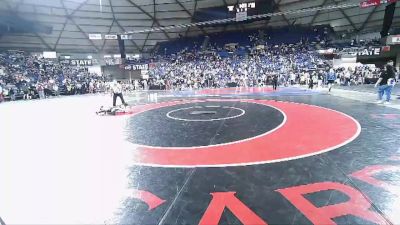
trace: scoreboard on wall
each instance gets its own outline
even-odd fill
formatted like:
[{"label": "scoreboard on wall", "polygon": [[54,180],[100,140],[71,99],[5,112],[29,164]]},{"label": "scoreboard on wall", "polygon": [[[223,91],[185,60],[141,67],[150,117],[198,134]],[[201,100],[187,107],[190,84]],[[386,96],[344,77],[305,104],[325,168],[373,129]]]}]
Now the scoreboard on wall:
[{"label": "scoreboard on wall", "polygon": [[[192,22],[204,22],[212,20],[216,20],[236,18],[236,21],[241,21],[246,20],[248,16],[260,15],[263,14],[272,13],[276,3],[272,0],[254,0],[249,2],[242,2],[240,1],[236,4],[226,6],[222,6],[200,9],[196,10],[194,14]],[[224,24],[214,24],[209,26],[224,26]]]},{"label": "scoreboard on wall", "polygon": [[256,3],[254,2],[250,2],[246,3],[240,3],[235,5],[231,5],[227,6],[229,12],[231,12],[236,13],[236,21],[242,21],[247,19],[248,12],[250,12],[256,9]]}]

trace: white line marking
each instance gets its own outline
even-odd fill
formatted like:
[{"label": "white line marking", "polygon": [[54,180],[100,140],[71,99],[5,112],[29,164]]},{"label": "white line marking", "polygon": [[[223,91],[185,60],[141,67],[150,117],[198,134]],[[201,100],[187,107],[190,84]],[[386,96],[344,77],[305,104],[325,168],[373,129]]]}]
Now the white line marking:
[{"label": "white line marking", "polygon": [[184,108],[180,108],[175,110],[170,111],[165,115],[169,118],[175,120],[190,122],[203,122],[216,121],[232,119],[242,116],[245,114],[245,110],[239,108],[233,107],[229,107],[227,108],[234,109],[241,111],[241,113],[237,115],[228,117],[224,117],[212,119],[187,119],[171,116],[171,112],[172,113],[183,110],[194,108],[199,108],[197,107],[188,107]]},{"label": "white line marking", "polygon": [[265,136],[274,132],[280,128],[286,123],[287,119],[287,117],[285,113],[281,110],[280,109],[273,106],[255,102],[251,102],[247,101],[246,100],[253,100],[251,99],[248,99],[244,100],[236,100],[239,102],[249,103],[261,105],[273,108],[277,110],[282,114],[284,118],[280,125],[275,128],[265,133],[249,138],[231,142],[218,144],[212,145],[203,146],[185,147],[170,147],[156,146],[152,146],[137,144],[129,142],[129,144],[136,146],[134,147],[154,148],[159,149],[157,148],[162,148],[166,150],[171,149],[199,149],[212,147],[228,145],[236,144],[258,138],[264,136]]}]

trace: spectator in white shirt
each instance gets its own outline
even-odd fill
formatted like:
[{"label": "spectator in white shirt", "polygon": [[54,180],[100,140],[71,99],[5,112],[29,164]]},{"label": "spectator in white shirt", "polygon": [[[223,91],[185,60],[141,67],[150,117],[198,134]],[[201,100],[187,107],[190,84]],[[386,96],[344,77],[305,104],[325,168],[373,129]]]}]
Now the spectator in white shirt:
[{"label": "spectator in white shirt", "polygon": [[113,104],[114,108],[116,105],[116,101],[118,96],[121,100],[122,104],[127,105],[124,100],[122,92],[122,86],[120,81],[118,81],[118,82],[114,80],[113,85],[112,83],[113,100]]}]

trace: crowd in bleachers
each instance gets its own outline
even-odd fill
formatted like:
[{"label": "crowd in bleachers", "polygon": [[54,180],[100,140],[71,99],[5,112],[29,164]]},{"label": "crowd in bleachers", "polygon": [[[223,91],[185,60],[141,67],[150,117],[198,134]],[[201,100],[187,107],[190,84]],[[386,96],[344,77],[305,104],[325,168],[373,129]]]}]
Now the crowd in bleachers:
[{"label": "crowd in bleachers", "polygon": [[[252,31],[247,32],[225,33],[214,34],[205,37],[206,41],[201,44],[198,37],[174,41],[169,45],[165,44],[160,47],[156,65],[154,69],[150,70],[150,86],[154,85],[164,86],[168,89],[181,89],[209,87],[246,86],[260,86],[269,85],[275,78],[280,85],[298,84],[302,85],[317,84],[325,84],[328,71],[332,68],[337,78],[336,83],[342,85],[357,85],[376,81],[380,74],[380,69],[365,65],[354,68],[333,68],[332,59],[327,60],[316,52],[317,48],[328,48],[334,45],[339,49],[347,47],[361,47],[367,45],[375,46],[376,41],[370,42],[352,40],[347,42],[333,43],[328,40],[329,29],[322,27],[313,29],[295,28],[285,28],[268,31],[267,35]],[[234,45],[233,50],[225,44],[230,43]],[[186,43],[182,47],[179,43]]]},{"label": "crowd in bleachers", "polygon": [[326,60],[321,59],[310,44],[302,43],[283,45],[266,45],[261,49],[255,49],[249,54],[242,56],[222,57],[213,51],[207,51],[204,53],[182,52],[177,54],[173,57],[158,62],[154,68],[150,71],[150,76],[154,79],[156,83],[165,83],[167,88],[177,88],[181,89],[189,88],[212,87],[224,87],[230,84],[235,84],[241,86],[257,86],[269,84],[276,75],[281,82],[292,81],[292,84],[300,82],[302,74],[309,74],[323,70],[329,67]]},{"label": "crowd in bleachers", "polygon": [[347,86],[365,84],[375,83],[375,82],[379,77],[381,73],[381,69],[377,67],[373,67],[365,65],[361,66],[358,66],[353,69],[351,68],[343,68],[345,67],[336,68],[335,71],[338,79],[337,80],[337,84],[341,85],[345,85]]},{"label": "crowd in bleachers", "polygon": [[87,68],[74,66],[64,65],[55,60],[49,60],[37,55],[28,54],[22,51],[8,51],[0,54],[0,101],[5,99],[12,100],[20,99],[45,98],[51,96],[62,94],[70,95],[75,94],[93,93],[104,90],[106,87],[104,77],[89,73]]},{"label": "crowd in bleachers", "polygon": [[[124,83],[124,89],[128,91],[153,88],[181,90],[186,89],[211,88],[239,86],[248,87],[271,85],[274,81],[281,85],[307,85],[311,88],[325,84],[328,71],[333,69],[337,78],[336,83],[343,85],[353,85],[362,84],[369,80],[378,78],[380,74],[379,68],[364,66],[353,68],[333,68],[332,61],[326,59],[317,53],[317,48],[327,43],[324,34],[327,29],[322,29],[322,33],[318,31],[295,31],[301,33],[286,35],[285,30],[270,33],[268,37],[254,32],[246,34],[225,34],[223,39],[220,33],[206,38],[193,38],[178,42],[174,41],[170,43],[170,49],[166,49],[168,45],[162,45],[157,55],[152,58],[154,66],[149,69],[149,79]],[[104,75],[91,74],[86,67],[80,67],[63,64],[57,60],[45,59],[39,55],[28,54],[21,51],[9,51],[0,54],[0,101],[21,99],[44,98],[61,94],[67,95],[104,92],[110,90],[110,84]],[[237,43],[232,46],[224,45],[237,39]],[[289,40],[279,40],[281,36]],[[307,38],[303,36],[307,34],[311,34]],[[271,38],[274,34],[276,38]]]},{"label": "crowd in bleachers", "polygon": [[[233,54],[226,56],[223,54],[218,54],[221,50],[214,47],[205,51],[197,52],[189,49],[185,49],[164,59],[160,59],[155,68],[150,71],[151,78],[150,82],[156,84],[165,85],[166,89],[185,89],[209,87],[244,86],[260,86],[271,85],[274,79],[278,80],[278,85],[307,85],[313,87],[321,86],[325,84],[328,71],[333,70],[337,78],[336,83],[340,85],[357,85],[376,81],[380,74],[380,69],[370,65],[364,65],[353,68],[333,67],[332,60],[327,60],[316,52],[317,45],[316,41],[312,43],[302,40],[294,44],[278,44],[258,43],[246,49],[247,53],[243,55]],[[231,50],[232,54],[237,50]]]}]

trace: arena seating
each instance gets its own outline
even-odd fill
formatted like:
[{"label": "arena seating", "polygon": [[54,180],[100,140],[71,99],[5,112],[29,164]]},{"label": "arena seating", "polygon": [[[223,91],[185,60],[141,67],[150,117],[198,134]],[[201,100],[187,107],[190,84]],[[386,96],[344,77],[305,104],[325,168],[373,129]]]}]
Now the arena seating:
[{"label": "arena seating", "polygon": [[[211,87],[244,86],[263,86],[271,83],[272,77],[277,76],[280,84],[307,84],[311,82],[317,83],[319,79],[323,83],[326,72],[330,67],[326,59],[318,55],[316,51],[322,42],[327,46],[347,43],[349,47],[356,43],[327,42],[331,30],[326,26],[308,28],[291,26],[284,28],[265,30],[262,36],[259,31],[250,31],[215,34],[204,36],[184,38],[168,42],[160,43],[159,52],[152,59],[142,59],[138,62],[152,62],[153,67],[149,69],[150,79],[136,85],[129,83],[124,84],[124,90],[145,89],[179,89]],[[39,98],[39,91],[44,91],[45,96],[80,94],[102,92],[109,90],[109,85],[106,77],[88,73],[87,69],[62,64],[56,60],[46,59],[20,51],[9,51],[0,53],[0,82],[2,93],[6,100],[16,100],[26,98]],[[363,66],[351,71],[346,68],[335,68],[338,78],[337,83],[345,85],[350,85],[373,82],[379,75],[379,69]],[[236,49],[226,49],[225,44],[238,43]],[[206,45],[202,42],[206,39]],[[259,49],[259,45],[265,46]]]},{"label": "arena seating", "polygon": [[[266,42],[271,45],[290,44],[294,44],[299,42],[302,40],[308,40],[308,42],[320,41],[327,38],[331,33],[331,28],[327,26],[306,27],[294,26],[289,27],[277,28],[263,30]],[[259,35],[259,30],[247,30],[245,31],[236,31],[219,33],[215,33],[207,35],[209,39],[209,47],[214,48],[214,50],[223,49],[226,43],[237,43],[239,46],[246,47],[252,46],[258,43],[253,39]],[[178,53],[184,50],[191,51],[200,51],[202,44],[206,37],[207,36],[201,35],[197,37],[183,37],[176,40],[164,42],[160,43],[158,54],[163,55],[169,55]],[[239,52],[240,55],[243,52]]]}]

